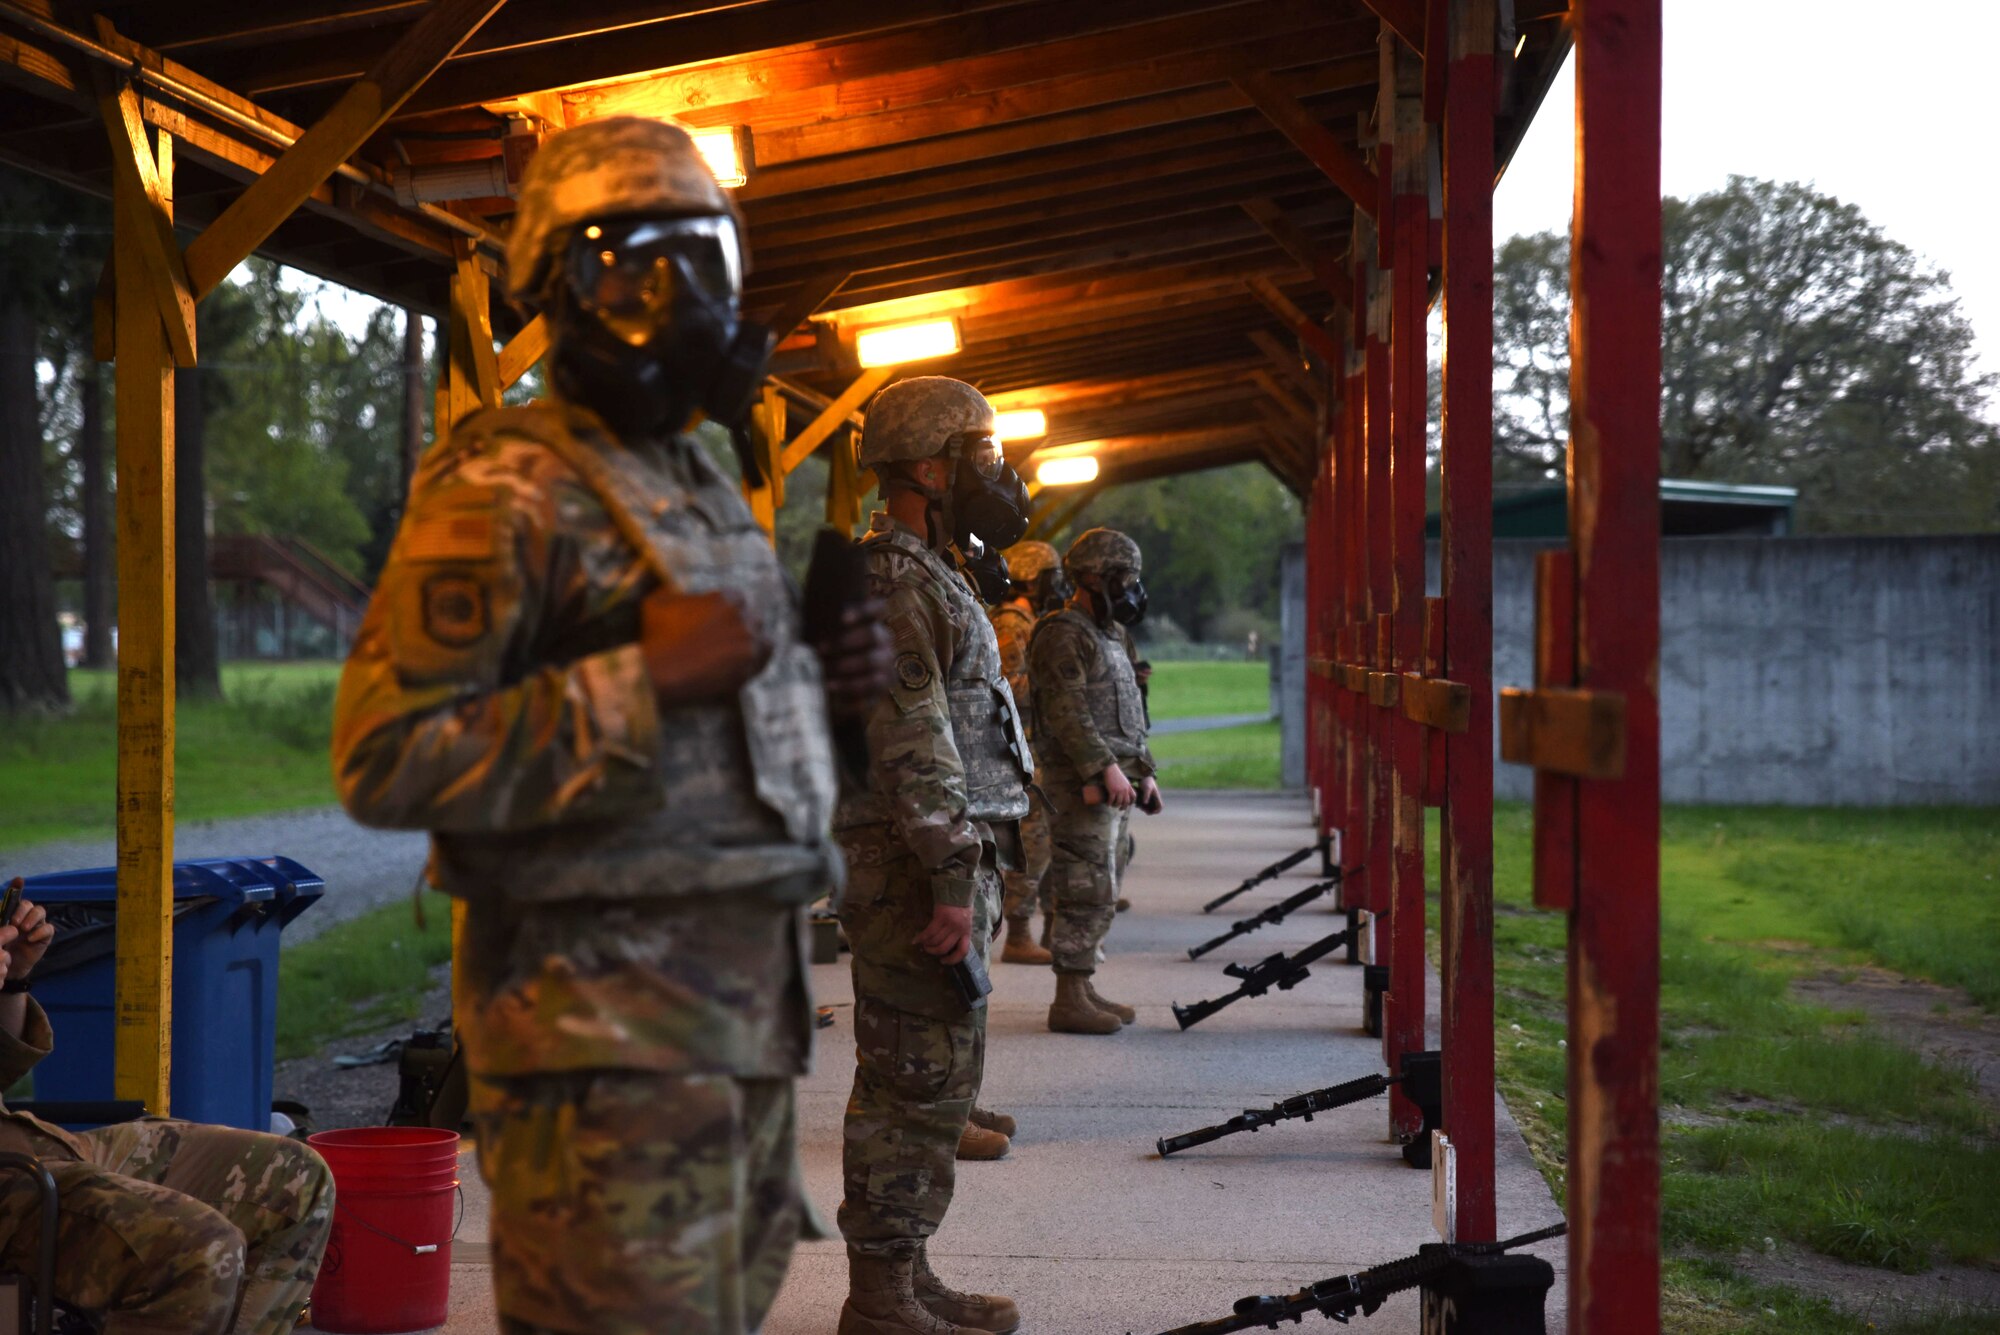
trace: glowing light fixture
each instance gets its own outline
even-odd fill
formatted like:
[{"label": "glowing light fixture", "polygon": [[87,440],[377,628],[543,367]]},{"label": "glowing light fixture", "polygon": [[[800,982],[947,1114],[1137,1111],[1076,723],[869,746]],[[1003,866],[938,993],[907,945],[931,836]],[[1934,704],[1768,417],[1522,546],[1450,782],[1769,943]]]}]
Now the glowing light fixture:
[{"label": "glowing light fixture", "polygon": [[719,184],[727,189],[746,185],[749,155],[746,149],[749,132],[746,127],[725,126],[690,130],[696,149],[702,156]]},{"label": "glowing light fixture", "polygon": [[1522,33],[1517,41],[1513,52],[1513,56],[1517,61],[1523,52],[1527,38],[1527,33]]},{"label": "glowing light fixture", "polygon": [[1045,436],[1048,431],[1046,413],[1040,409],[1019,409],[999,412],[996,417],[995,435],[1003,442],[1034,439]]},{"label": "glowing light fixture", "polygon": [[960,351],[959,331],[955,320],[942,318],[891,325],[859,331],[856,336],[856,348],[860,365],[865,368],[879,367],[949,356]]},{"label": "glowing light fixture", "polygon": [[1099,464],[1096,455],[1073,455],[1049,459],[1037,466],[1036,479],[1042,486],[1056,486],[1079,485],[1095,480],[1099,472]]}]

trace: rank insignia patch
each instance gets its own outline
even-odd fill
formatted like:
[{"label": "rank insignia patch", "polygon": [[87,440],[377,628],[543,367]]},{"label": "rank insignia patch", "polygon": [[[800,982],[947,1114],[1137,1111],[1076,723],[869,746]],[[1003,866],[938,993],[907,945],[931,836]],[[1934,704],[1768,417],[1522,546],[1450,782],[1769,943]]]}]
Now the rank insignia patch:
[{"label": "rank insignia patch", "polygon": [[425,633],[438,644],[453,648],[464,648],[479,642],[491,629],[486,588],[475,576],[462,573],[441,573],[430,577],[423,584],[422,616]]}]

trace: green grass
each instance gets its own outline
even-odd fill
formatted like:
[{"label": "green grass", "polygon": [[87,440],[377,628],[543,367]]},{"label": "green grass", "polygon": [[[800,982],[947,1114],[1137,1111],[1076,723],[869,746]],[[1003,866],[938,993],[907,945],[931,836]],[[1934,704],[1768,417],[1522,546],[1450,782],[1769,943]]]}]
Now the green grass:
[{"label": "green grass", "polygon": [[1175,661],[1156,663],[1148,686],[1149,710],[1154,719],[1259,713],[1271,708],[1268,666],[1262,662],[1231,662]]},{"label": "green grass", "polygon": [[[2000,824],[1993,812],[1679,808],[1667,812],[1662,845],[1662,987],[1663,1237],[1669,1252],[1669,1310],[1685,1312],[1671,1329],[1788,1331],[1865,1329],[1811,1301],[1746,1284],[1728,1263],[1737,1250],[1776,1239],[1851,1263],[1916,1273],[1942,1261],[2000,1265],[2000,1144],[1992,1110],[1977,1099],[1969,1073],[1931,1064],[1853,1014],[1795,1001],[1789,985],[1797,976],[1870,963],[1965,987],[1985,1000],[2000,986],[2000,931],[1995,931],[1993,874]],[[1495,947],[1498,1072],[1502,1089],[1551,1185],[1560,1195],[1565,1144],[1565,919],[1530,905],[1530,812],[1510,803],[1497,812]],[[1956,1319],[1926,1319],[1897,1330],[1993,1329]]]},{"label": "green grass", "polygon": [[[320,805],[335,801],[328,758],[332,705],[339,664],[235,664],[224,667],[224,701],[182,701],[177,712],[176,811],[182,820],[203,820]],[[0,717],[0,851],[49,839],[106,836],[113,832],[116,761],[115,680],[110,672],[77,670],[69,674],[74,707],[66,717]]]},{"label": "green grass", "polygon": [[1280,786],[1279,725],[1277,721],[1157,736],[1149,744],[1160,769],[1158,780],[1170,799],[1174,789],[1275,789]]},{"label": "green grass", "polygon": [[417,926],[411,902],[392,903],[334,927],[281,953],[276,1040],[278,1060],[314,1054],[328,1041],[415,1019],[432,987],[430,971],[451,958],[450,901],[442,895],[425,893],[423,927]]}]

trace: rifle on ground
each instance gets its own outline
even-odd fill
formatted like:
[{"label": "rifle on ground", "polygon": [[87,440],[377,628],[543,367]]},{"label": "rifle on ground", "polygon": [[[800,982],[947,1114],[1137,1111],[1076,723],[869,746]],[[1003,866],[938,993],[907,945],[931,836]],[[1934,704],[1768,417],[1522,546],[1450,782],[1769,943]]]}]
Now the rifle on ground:
[{"label": "rifle on ground", "polygon": [[1261,1128],[1291,1119],[1311,1121],[1316,1113],[1327,1112],[1377,1095],[1407,1078],[1407,1074],[1386,1075],[1372,1074],[1337,1085],[1303,1093],[1275,1103],[1267,1109],[1249,1109],[1221,1124],[1202,1128],[1188,1133],[1159,1139],[1155,1144],[1162,1158],[1242,1132],[1255,1132]]},{"label": "rifle on ground", "polygon": [[1417,1287],[1442,1274],[1452,1262],[1461,1258],[1494,1255],[1566,1234],[1566,1223],[1560,1223],[1501,1241],[1485,1243],[1433,1243],[1421,1245],[1417,1254],[1352,1274],[1321,1280],[1287,1296],[1256,1295],[1237,1299],[1230,1317],[1176,1327],[1162,1335],[1226,1335],[1256,1328],[1277,1329],[1281,1322],[1300,1323],[1305,1315],[1316,1314],[1344,1323],[1354,1312],[1371,1316],[1392,1295]]},{"label": "rifle on ground", "polygon": [[1291,956],[1279,952],[1253,965],[1231,964],[1224,969],[1225,975],[1244,980],[1236,990],[1222,997],[1185,1006],[1175,1003],[1172,1009],[1181,1029],[1185,1030],[1241,998],[1265,995],[1270,989],[1289,990],[1309,976],[1309,966],[1346,943],[1351,932],[1345,929],[1303,948]]},{"label": "rifle on ground", "polygon": [[1362,866],[1358,865],[1352,869],[1336,869],[1332,878],[1312,885],[1276,905],[1269,907],[1250,918],[1236,922],[1229,931],[1197,947],[1188,949],[1189,959],[1198,959],[1203,955],[1234,939],[1267,925],[1280,922],[1292,912],[1340,886],[1346,878],[1362,871]]},{"label": "rifle on ground", "polygon": [[1205,904],[1201,910],[1205,913],[1210,912],[1261,884],[1274,878],[1316,854],[1325,857],[1330,849],[1334,833],[1329,831],[1312,844],[1272,864],[1243,882],[1234,889]]}]

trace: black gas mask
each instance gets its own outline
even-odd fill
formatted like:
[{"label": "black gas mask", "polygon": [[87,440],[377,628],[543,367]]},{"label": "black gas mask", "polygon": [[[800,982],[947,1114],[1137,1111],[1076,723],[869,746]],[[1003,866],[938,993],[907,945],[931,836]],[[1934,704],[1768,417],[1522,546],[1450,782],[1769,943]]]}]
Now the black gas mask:
[{"label": "black gas mask", "polygon": [[696,411],[740,434],[774,341],[769,329],[737,316],[744,264],[736,224],[726,216],[614,219],[582,227],[571,237],[563,259],[562,282],[550,315],[556,334],[551,362],[554,385],[563,396],[594,410],[619,432],[639,435],[682,430]]},{"label": "black gas mask", "polygon": [[991,550],[994,558],[1005,568],[999,550],[1017,543],[1026,532],[1031,502],[1024,483],[1004,459],[999,440],[990,433],[970,432],[954,437],[949,444],[947,457],[952,461],[952,480],[945,501],[945,513],[951,537],[964,552],[975,539]]},{"label": "black gas mask", "polygon": [[1026,598],[1037,616],[1048,615],[1060,610],[1073,597],[1074,587],[1060,565],[1051,565],[1040,572],[1029,582],[1016,581],[1014,587],[1016,596]]},{"label": "black gas mask", "polygon": [[961,568],[972,581],[982,603],[996,605],[1006,602],[1013,595],[1014,583],[1004,554],[998,547],[986,545],[975,536],[960,544]]},{"label": "black gas mask", "polygon": [[1142,621],[1147,605],[1147,598],[1142,581],[1137,572],[1124,569],[1112,569],[1102,576],[1102,591],[1096,595],[1099,602],[1114,622],[1129,626]]}]

